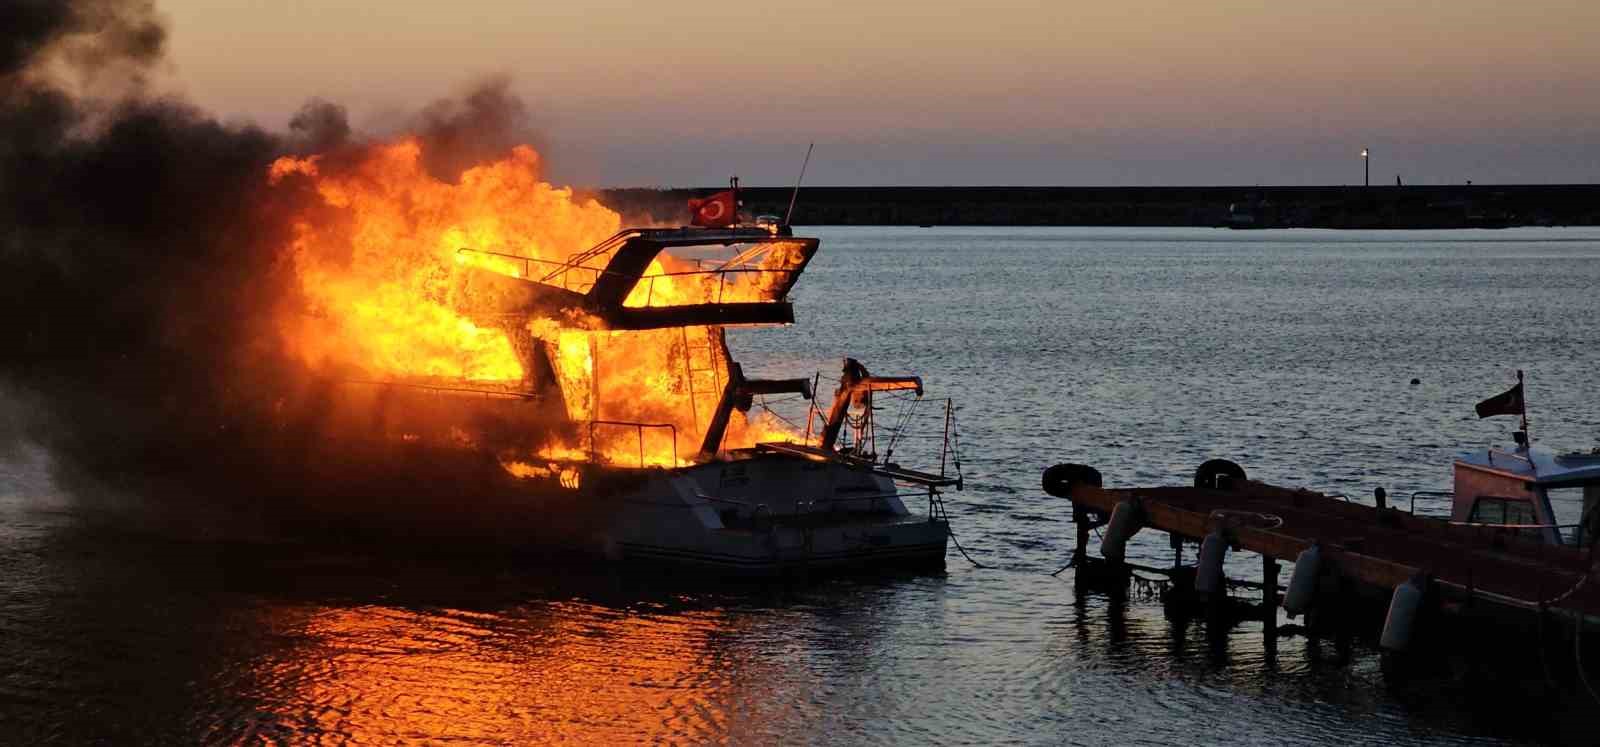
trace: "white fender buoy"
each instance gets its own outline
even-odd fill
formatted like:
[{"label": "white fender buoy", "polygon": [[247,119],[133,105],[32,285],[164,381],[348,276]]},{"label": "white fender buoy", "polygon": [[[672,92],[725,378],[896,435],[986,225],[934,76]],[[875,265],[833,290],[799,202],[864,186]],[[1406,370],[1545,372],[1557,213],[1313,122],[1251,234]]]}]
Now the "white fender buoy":
[{"label": "white fender buoy", "polygon": [[1195,591],[1208,594],[1222,591],[1225,584],[1223,565],[1229,543],[1220,528],[1207,535],[1202,542],[1195,581]]},{"label": "white fender buoy", "polygon": [[1416,618],[1421,608],[1424,594],[1422,580],[1413,578],[1397,586],[1394,590],[1380,639],[1380,645],[1385,649],[1393,651],[1403,651],[1407,649],[1411,641]]},{"label": "white fender buoy", "polygon": [[1101,551],[1103,558],[1121,563],[1125,557],[1125,547],[1127,540],[1140,530],[1142,522],[1142,509],[1130,498],[1119,503],[1114,508],[1102,540]]},{"label": "white fender buoy", "polygon": [[1294,562],[1294,569],[1284,597],[1283,606],[1289,617],[1299,616],[1310,608],[1314,600],[1320,568],[1320,544],[1315,544],[1298,554]]}]

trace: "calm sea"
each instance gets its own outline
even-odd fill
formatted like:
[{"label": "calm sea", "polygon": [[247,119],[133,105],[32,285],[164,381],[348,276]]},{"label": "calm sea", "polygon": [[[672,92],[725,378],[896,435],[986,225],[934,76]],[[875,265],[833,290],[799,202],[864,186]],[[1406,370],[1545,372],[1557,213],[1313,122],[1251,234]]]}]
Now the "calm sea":
[{"label": "calm sea", "polygon": [[[980,569],[952,550],[946,576],[830,580],[768,587],[692,585],[613,571],[402,558],[166,538],[101,526],[48,478],[47,454],[16,452],[0,469],[0,741],[379,743],[414,742],[1058,743],[1482,743],[1529,736],[1453,680],[1394,681],[1374,651],[1358,646],[1347,659],[1300,637],[1265,655],[1257,623],[1208,639],[1203,626],[1168,623],[1157,602],[1075,594],[1071,572],[1050,576],[1071,554],[1069,506],[1039,490],[1039,471],[1056,461],[1090,463],[1113,485],[1187,484],[1200,461],[1226,456],[1260,479],[1368,499],[1375,486],[1397,493],[1449,487],[1448,461],[1456,449],[1507,440],[1511,419],[1476,420],[1471,405],[1508,387],[1524,368],[1534,440],[1563,449],[1600,446],[1600,229],[1421,232],[827,228],[821,251],[796,289],[797,326],[732,333],[732,348],[751,374],[836,376],[841,355],[858,358],[877,374],[920,373],[933,397],[954,397],[966,488],[948,501],[954,529]],[[943,405],[882,401],[881,425],[914,408],[896,455],[907,465],[936,458]],[[1129,553],[1148,564],[1171,560],[1164,538],[1138,536]]]}]

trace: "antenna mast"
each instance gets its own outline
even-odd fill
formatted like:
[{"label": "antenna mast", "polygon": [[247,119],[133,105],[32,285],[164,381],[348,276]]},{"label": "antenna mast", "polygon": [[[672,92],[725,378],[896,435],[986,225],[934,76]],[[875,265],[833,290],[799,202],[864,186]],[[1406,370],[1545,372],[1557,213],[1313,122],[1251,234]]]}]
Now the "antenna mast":
[{"label": "antenna mast", "polygon": [[1518,401],[1521,419],[1521,429],[1525,446],[1531,447],[1531,438],[1528,431],[1528,423],[1526,411],[1526,391],[1524,385],[1524,373],[1522,369],[1517,370],[1519,395]]},{"label": "antenna mast", "polygon": [[808,149],[793,191],[787,213],[784,220],[784,226],[791,226],[793,213],[797,199],[799,190],[814,147],[814,142],[808,145]]}]

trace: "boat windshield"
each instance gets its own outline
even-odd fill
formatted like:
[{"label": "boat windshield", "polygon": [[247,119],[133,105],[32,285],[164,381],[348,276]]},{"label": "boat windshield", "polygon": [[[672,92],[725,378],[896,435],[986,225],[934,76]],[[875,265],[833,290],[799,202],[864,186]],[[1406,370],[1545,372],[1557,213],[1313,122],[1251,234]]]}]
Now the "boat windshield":
[{"label": "boat windshield", "polygon": [[[1580,546],[1590,544],[1600,529],[1600,509],[1588,512],[1600,500],[1600,482],[1584,486],[1572,486],[1546,489],[1556,524],[1560,527],[1560,533],[1564,544]],[[1588,526],[1583,526],[1587,512]]]}]

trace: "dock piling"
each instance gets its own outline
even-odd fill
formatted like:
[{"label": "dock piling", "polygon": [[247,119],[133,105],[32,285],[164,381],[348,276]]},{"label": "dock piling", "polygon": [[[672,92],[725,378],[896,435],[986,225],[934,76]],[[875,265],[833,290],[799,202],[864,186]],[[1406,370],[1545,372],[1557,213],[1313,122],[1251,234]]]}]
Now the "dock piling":
[{"label": "dock piling", "polygon": [[1087,510],[1083,508],[1081,504],[1073,502],[1073,520],[1076,530],[1076,544],[1073,559],[1073,565],[1081,567],[1087,557],[1087,546],[1090,529],[1090,523]]},{"label": "dock piling", "polygon": [[1264,639],[1270,651],[1275,649],[1277,637],[1278,597],[1277,579],[1280,568],[1278,561],[1270,555],[1262,554],[1262,561],[1262,603],[1263,629]]}]

